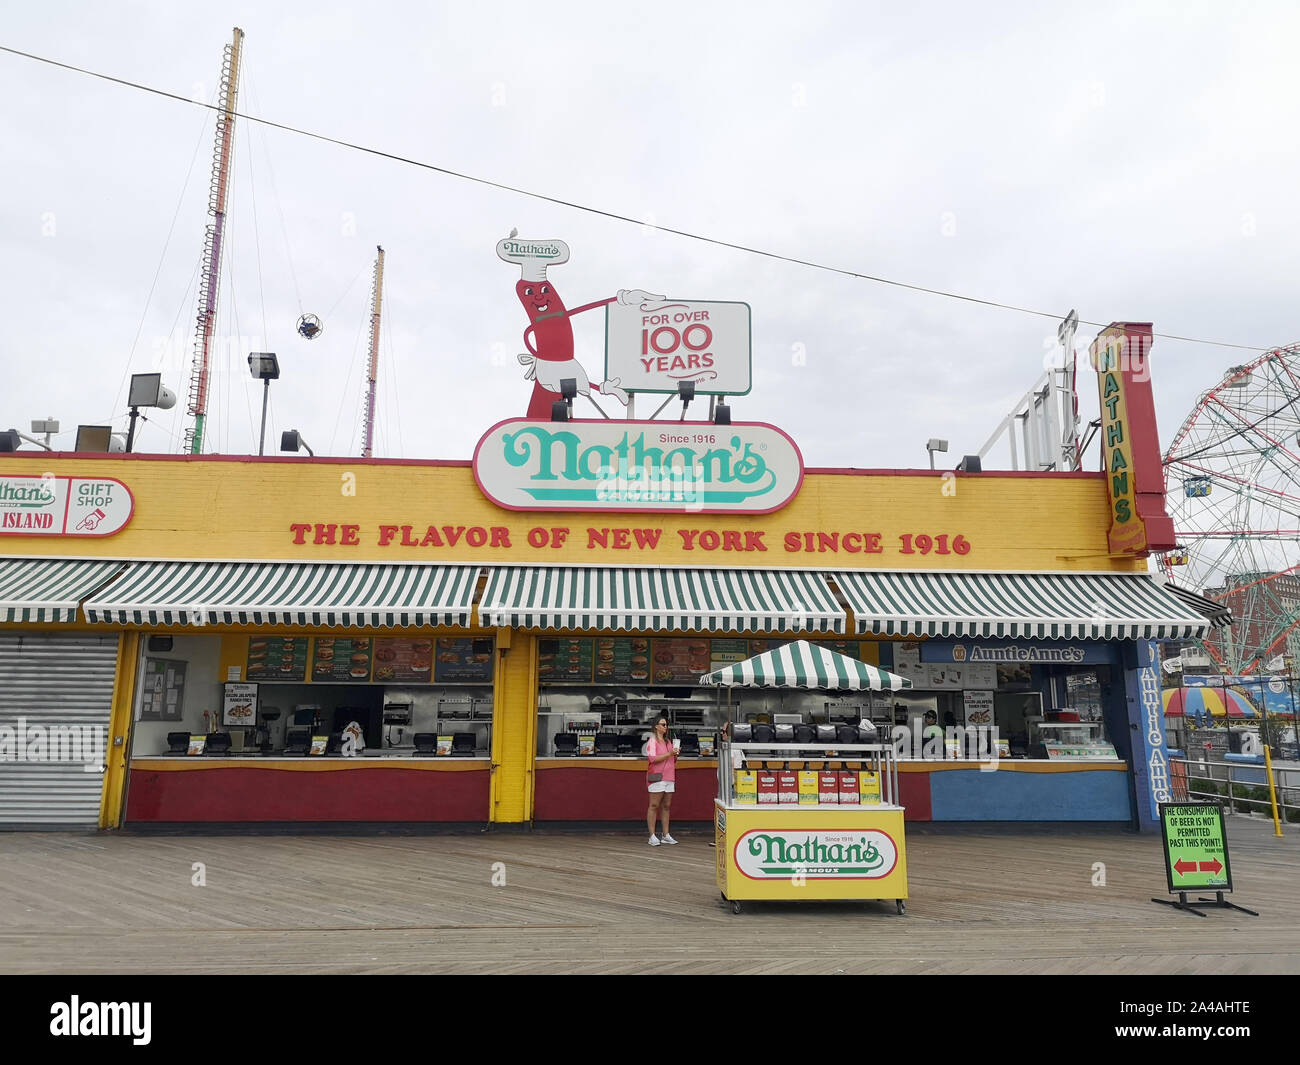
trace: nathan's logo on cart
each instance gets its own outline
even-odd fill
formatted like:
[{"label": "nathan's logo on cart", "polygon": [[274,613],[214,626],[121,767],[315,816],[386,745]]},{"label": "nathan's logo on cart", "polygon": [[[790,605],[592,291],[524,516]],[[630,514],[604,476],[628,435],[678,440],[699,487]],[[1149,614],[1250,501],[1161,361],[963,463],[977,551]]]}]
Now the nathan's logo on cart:
[{"label": "nathan's logo on cart", "polygon": [[898,855],[897,846],[889,835],[877,830],[860,831],[750,831],[742,835],[735,845],[735,863],[740,872],[752,879],[788,879],[796,874],[809,879],[880,879],[891,873],[897,864]]},{"label": "nathan's logo on cart", "polygon": [[721,426],[703,423],[557,423],[514,420],[493,427],[480,441],[474,456],[475,477],[485,495],[503,508],[521,510],[675,511],[768,513],[785,505],[796,495],[803,478],[802,458],[794,442],[778,428],[760,422]]},{"label": "nathan's logo on cart", "polygon": [[0,535],[106,536],[119,531],[131,519],[134,503],[131,493],[123,482],[110,478],[92,478],[47,475],[0,475]]}]

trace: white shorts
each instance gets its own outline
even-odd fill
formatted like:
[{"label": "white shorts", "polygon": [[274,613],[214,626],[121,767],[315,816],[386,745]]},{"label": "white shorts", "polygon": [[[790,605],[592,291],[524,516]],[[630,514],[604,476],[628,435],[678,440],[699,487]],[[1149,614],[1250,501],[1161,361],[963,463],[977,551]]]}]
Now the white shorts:
[{"label": "white shorts", "polygon": [[661,781],[648,784],[648,789],[649,793],[673,793],[675,789],[675,781]]}]

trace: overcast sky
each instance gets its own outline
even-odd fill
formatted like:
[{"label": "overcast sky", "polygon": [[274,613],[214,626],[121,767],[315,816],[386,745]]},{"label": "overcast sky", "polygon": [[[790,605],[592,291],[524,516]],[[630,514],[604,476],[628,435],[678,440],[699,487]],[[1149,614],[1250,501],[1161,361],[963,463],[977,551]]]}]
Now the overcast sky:
[{"label": "overcast sky", "polygon": [[[46,3],[8,9],[0,44],[209,102],[234,24],[246,30],[241,111],[589,207],[821,264],[1095,321],[1152,320],[1157,331],[1267,348],[1300,338],[1295,193],[1300,102],[1294,56],[1300,13],[1295,3],[1043,4],[491,3]],[[516,360],[527,320],[513,292],[519,271],[495,258],[494,244],[516,226],[522,237],[565,239],[573,259],[550,274],[570,308],[633,287],[679,296],[748,302],[753,308],[754,391],[732,405],[735,419],[772,421],[794,435],[811,466],[925,467],[927,437],[950,438],[952,462],[977,448],[1039,374],[1055,339],[1056,321],[859,280],[671,235],[246,122],[239,122],[207,451],[255,452],[261,387],[246,372],[249,350],[277,351],[284,375],[271,389],[270,452],[283,429],[298,428],[318,454],[358,454],[370,278],[376,244],[387,250],[377,455],[466,459],[485,427],[525,412],[531,388]],[[77,423],[126,425],[126,375],[160,368],[182,402],[140,428],[137,450],[180,451],[213,140],[211,112],[0,52],[0,346],[0,428],[55,416],[71,449]],[[1160,436],[1167,444],[1200,393],[1251,352],[1159,339],[1153,353]],[[593,311],[577,320],[578,358],[597,379],[603,366],[603,315]],[[293,331],[301,312],[321,315],[326,332],[310,343]],[[1096,410],[1095,378],[1080,378],[1086,411]]]}]

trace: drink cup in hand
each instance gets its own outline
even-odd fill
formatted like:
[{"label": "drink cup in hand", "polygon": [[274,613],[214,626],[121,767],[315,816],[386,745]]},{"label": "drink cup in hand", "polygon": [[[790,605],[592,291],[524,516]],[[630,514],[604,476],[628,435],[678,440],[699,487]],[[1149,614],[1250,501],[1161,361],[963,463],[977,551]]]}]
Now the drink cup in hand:
[{"label": "drink cup in hand", "polygon": [[673,745],[674,753],[680,753],[681,746],[681,742],[680,738],[675,738],[673,741]]}]

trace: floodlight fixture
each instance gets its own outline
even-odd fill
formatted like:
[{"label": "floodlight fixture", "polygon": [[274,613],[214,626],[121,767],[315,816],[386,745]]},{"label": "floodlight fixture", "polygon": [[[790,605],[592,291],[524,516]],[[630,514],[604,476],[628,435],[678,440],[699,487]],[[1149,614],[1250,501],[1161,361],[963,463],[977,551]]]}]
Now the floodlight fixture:
[{"label": "floodlight fixture", "polygon": [[946,453],[950,444],[947,440],[936,438],[930,438],[926,444],[926,448],[929,455],[930,469],[934,471],[935,465],[934,454],[937,452]]},{"label": "floodlight fixture", "polygon": [[280,446],[280,451],[293,452],[304,450],[314,458],[314,452],[306,442],[299,431],[295,430],[282,431]]},{"label": "floodlight fixture", "polygon": [[265,431],[270,382],[279,378],[280,370],[276,354],[269,352],[255,352],[249,354],[248,361],[250,372],[253,377],[262,381],[264,386],[262,408],[261,427],[259,439],[259,457],[264,454]]}]

